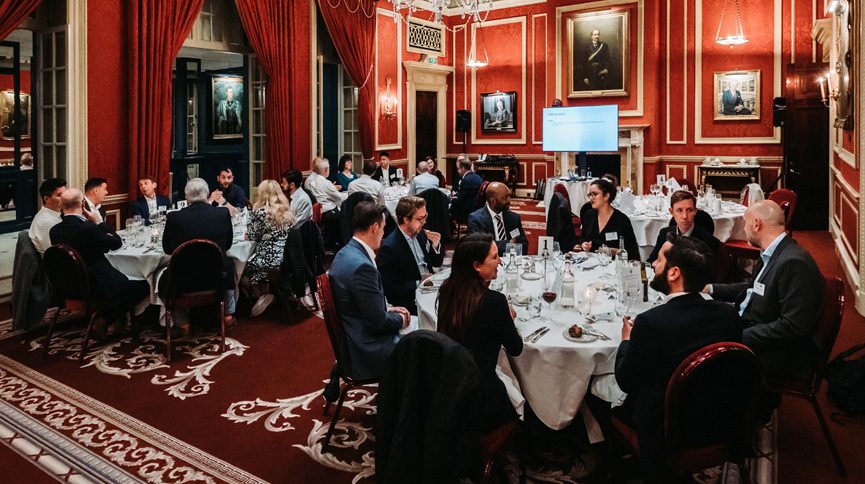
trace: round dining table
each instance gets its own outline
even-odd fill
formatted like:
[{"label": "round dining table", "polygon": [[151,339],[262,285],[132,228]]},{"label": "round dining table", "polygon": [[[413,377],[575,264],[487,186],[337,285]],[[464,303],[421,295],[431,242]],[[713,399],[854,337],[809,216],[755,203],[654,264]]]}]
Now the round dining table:
[{"label": "round dining table", "polygon": [[[139,315],[149,304],[163,305],[158,295],[158,280],[170,260],[170,254],[165,254],[162,249],[161,240],[156,244],[146,244],[142,246],[134,246],[125,229],[117,232],[124,241],[123,246],[119,249],[106,253],[106,258],[112,266],[132,280],[146,280],[150,286],[150,297],[136,307],[135,313]],[[247,262],[253,253],[256,244],[243,238],[244,230],[240,227],[235,227],[233,243],[226,253],[235,266],[236,281],[240,278]]]},{"label": "round dining table", "polygon": [[[574,420],[588,390],[592,375],[608,375],[614,373],[616,351],[621,340],[622,317],[617,314],[616,291],[615,264],[601,265],[596,254],[576,255],[582,262],[574,266],[576,298],[572,307],[562,307],[560,300],[555,301],[549,310],[545,303],[539,317],[530,317],[528,308],[519,305],[529,296],[540,299],[544,280],[527,280],[521,274],[519,289],[507,293],[517,313],[515,325],[525,342],[520,356],[509,356],[502,350],[498,372],[515,407],[520,409],[523,397],[542,422],[551,429],[558,430],[568,426]],[[449,276],[449,269],[445,269],[420,285],[416,293],[419,329],[436,330],[437,314],[436,306],[440,282]],[[628,312],[635,315],[657,304],[660,299],[657,293],[650,289],[649,298],[652,303],[635,302]],[[572,324],[577,324],[595,336],[585,337],[585,341],[572,341],[566,334]],[[583,296],[586,287],[594,284],[598,289],[590,307]],[[611,401],[625,398],[617,386],[601,398]],[[504,269],[500,267],[497,279],[490,286],[501,290],[500,285],[504,280]],[[532,338],[540,328],[549,328],[548,332],[537,338]],[[548,263],[549,279],[554,278],[555,270],[552,263]],[[600,320],[591,323],[587,315]],[[507,368],[500,363],[508,363],[511,368]],[[544,262],[536,262],[541,268]]]},{"label": "round dining table", "polygon": [[[640,251],[641,259],[645,260],[651,253],[657,240],[658,235],[663,228],[668,226],[672,217],[668,211],[660,210],[661,211],[643,209],[635,211],[630,209],[624,209],[619,207],[630,219]],[[721,205],[721,210],[717,212],[708,212],[714,223],[714,236],[722,242],[732,239],[745,239],[744,224],[744,213],[747,207],[735,202],[723,201]]]},{"label": "round dining table", "polygon": [[554,177],[547,179],[545,187],[544,200],[544,206],[548,208],[554,192],[555,185],[564,184],[568,192],[571,208],[571,213],[580,215],[580,209],[588,200],[587,196],[590,185],[594,178],[583,180],[572,180],[565,178]]}]

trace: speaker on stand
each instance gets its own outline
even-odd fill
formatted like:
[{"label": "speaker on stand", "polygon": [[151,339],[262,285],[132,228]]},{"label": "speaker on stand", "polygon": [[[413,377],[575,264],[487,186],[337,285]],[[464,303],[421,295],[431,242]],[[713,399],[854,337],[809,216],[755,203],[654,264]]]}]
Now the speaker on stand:
[{"label": "speaker on stand", "polygon": [[471,128],[471,112],[467,110],[457,110],[455,120],[456,131],[464,134],[464,139],[463,143],[464,145],[463,152],[465,152],[467,140],[467,134]]}]

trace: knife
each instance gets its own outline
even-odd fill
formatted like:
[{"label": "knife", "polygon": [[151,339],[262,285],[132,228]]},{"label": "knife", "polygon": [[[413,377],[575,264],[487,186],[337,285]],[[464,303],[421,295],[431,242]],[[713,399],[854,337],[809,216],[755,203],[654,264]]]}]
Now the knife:
[{"label": "knife", "polygon": [[549,328],[548,327],[544,327],[540,333],[534,336],[532,340],[531,339],[531,343],[536,343],[542,337],[549,332]]},{"label": "knife", "polygon": [[528,342],[535,336],[545,329],[548,329],[545,327],[541,327],[536,330],[530,334],[525,337],[524,338],[524,342]]}]

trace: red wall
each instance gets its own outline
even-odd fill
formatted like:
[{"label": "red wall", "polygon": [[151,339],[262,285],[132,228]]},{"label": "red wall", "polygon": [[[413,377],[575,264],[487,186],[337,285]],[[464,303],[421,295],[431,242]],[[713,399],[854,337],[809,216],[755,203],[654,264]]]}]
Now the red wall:
[{"label": "red wall", "polygon": [[[782,152],[780,143],[745,144],[736,142],[738,138],[772,137],[771,114],[774,82],[774,35],[778,27],[781,32],[782,93],[787,62],[810,62],[815,54],[810,33],[813,22],[811,0],[782,0],[780,18],[775,18],[774,0],[748,2],[743,20],[748,44],[731,48],[713,42],[723,1],[701,0],[702,41],[696,46],[697,0],[669,0],[651,0],[644,0],[643,63],[643,115],[620,118],[620,125],[647,124],[643,149],[650,162],[644,165],[644,176],[648,181],[656,172],[682,174],[692,180],[703,157],[762,157],[764,183],[771,184],[777,174]],[[472,70],[465,67],[472,39],[471,23],[465,30],[459,16],[445,17],[449,28],[446,41],[447,55],[438,62],[455,66],[455,71],[449,78],[447,115],[448,153],[463,152],[463,134],[455,132],[454,113],[458,108],[472,111],[477,143],[473,145],[470,134],[465,151],[472,153],[515,153],[525,160],[519,187],[534,188],[533,179],[553,173],[554,167],[541,150],[541,109],[560,97],[566,105],[617,103],[622,111],[637,109],[637,3],[613,7],[630,10],[631,55],[629,96],[594,99],[566,99],[566,92],[555,93],[556,56],[562,56],[562,87],[567,84],[565,52],[556,51],[556,9],[586,2],[554,0],[542,3],[490,11],[483,29],[490,65],[475,70],[476,89],[472,95]],[[713,75],[714,71],[757,69],[761,71],[761,119],[750,121],[714,121],[712,111]],[[481,92],[516,90],[519,109],[525,100],[526,113],[518,112],[518,133],[483,133],[479,130]],[[404,51],[404,30],[399,44],[392,46],[395,30],[391,16],[379,16],[379,70],[385,63],[392,74],[398,48],[404,61],[418,58]],[[695,93],[697,82],[703,90],[699,114],[702,126],[701,137],[723,138],[696,144]],[[379,118],[380,141],[391,140],[394,121]],[[574,12],[563,12],[561,20],[562,50],[566,50],[566,18]],[[702,57],[701,73],[695,73],[697,51]],[[397,158],[405,158],[405,150],[389,150]],[[515,144],[494,142],[524,138],[525,142]],[[418,18],[432,17],[429,12],[417,12]],[[405,92],[402,86],[403,116],[405,116]],[[390,3],[381,2],[380,8],[391,9]],[[379,89],[384,88],[380,70]],[[402,146],[406,143],[404,130]]]},{"label": "red wall", "polygon": [[123,193],[127,190],[129,173],[127,160],[129,143],[128,128],[128,111],[129,107],[127,75],[128,71],[127,28],[128,4],[114,0],[88,0],[87,24],[88,47],[87,58],[88,80],[88,176],[107,178],[110,194]]}]

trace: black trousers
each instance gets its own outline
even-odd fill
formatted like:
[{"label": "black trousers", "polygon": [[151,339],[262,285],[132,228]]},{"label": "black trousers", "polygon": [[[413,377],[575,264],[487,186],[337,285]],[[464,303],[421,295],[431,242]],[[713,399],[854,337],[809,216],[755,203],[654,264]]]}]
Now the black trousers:
[{"label": "black trousers", "polygon": [[338,209],[334,209],[323,213],[322,214],[321,226],[322,228],[322,237],[325,247],[332,248],[339,248],[341,236],[340,231],[340,215]]},{"label": "black trousers", "polygon": [[149,296],[150,292],[149,284],[145,281],[135,280],[127,280],[124,282],[119,282],[119,289],[107,299],[103,301],[102,308],[103,317],[109,322],[124,318],[125,313],[133,310],[136,305]]}]

